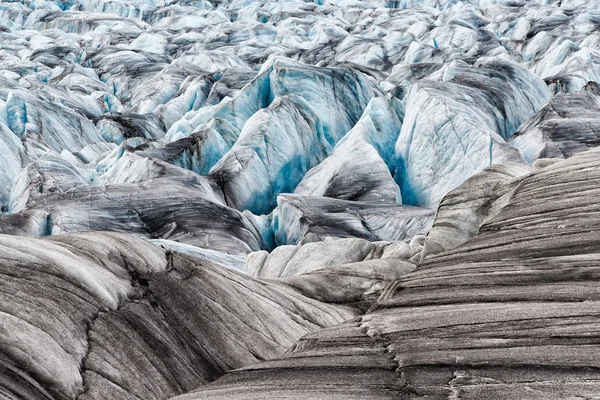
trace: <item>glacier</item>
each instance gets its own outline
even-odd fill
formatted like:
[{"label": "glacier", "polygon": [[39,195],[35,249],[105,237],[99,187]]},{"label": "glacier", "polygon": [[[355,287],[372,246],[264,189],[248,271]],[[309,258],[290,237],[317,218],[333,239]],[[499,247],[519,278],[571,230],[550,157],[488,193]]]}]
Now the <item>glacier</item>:
[{"label": "glacier", "polygon": [[597,359],[600,240],[598,217],[600,118],[600,40],[598,0],[0,0],[0,398],[21,400],[172,399],[379,399],[388,398],[515,399],[594,398],[600,391]]}]

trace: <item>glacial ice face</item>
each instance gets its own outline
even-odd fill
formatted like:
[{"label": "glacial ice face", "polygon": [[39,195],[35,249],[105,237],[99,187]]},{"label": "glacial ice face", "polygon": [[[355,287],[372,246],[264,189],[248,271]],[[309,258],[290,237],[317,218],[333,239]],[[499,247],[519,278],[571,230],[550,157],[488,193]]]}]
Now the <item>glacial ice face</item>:
[{"label": "glacial ice face", "polygon": [[519,148],[526,162],[532,162],[538,158],[565,158],[586,150],[597,145],[599,141],[598,134],[600,130],[600,100],[596,85],[589,85],[587,91],[572,93],[561,93],[557,95],[542,109],[523,124],[511,139],[510,143]]},{"label": "glacial ice face", "polygon": [[397,162],[393,150],[402,126],[403,110],[402,103],[395,97],[376,97],[370,101],[356,125],[341,139],[332,151],[332,155],[309,171],[293,192],[297,194],[329,197],[341,199],[373,202],[396,203],[401,204],[401,196],[399,188],[391,176]]},{"label": "glacial ice face", "polygon": [[[0,111],[0,120],[20,141],[7,139],[17,151],[0,177],[5,182],[3,208],[12,208],[8,197],[19,170],[51,150],[92,177],[86,184],[97,188],[119,179],[106,172],[125,155],[132,153],[208,176],[209,195],[228,206],[257,215],[272,212],[278,195],[292,192],[372,203],[402,203],[432,207],[451,189],[491,163],[532,161],[542,152],[525,150],[520,136],[506,144],[519,125],[540,108],[552,92],[578,90],[596,79],[598,39],[590,14],[547,2],[508,8],[489,1],[449,2],[356,2],[350,1],[306,2],[194,2],[75,0],[4,3],[0,11],[0,21],[7,29],[0,33],[0,41],[7,50],[0,64],[0,79],[6,80]],[[591,136],[567,141],[572,149],[590,145]],[[270,242],[273,233],[260,222],[261,237]],[[300,113],[310,122],[298,127]],[[106,141],[120,145],[107,152]],[[583,128],[582,121],[564,123]],[[40,123],[39,111],[49,119]],[[261,124],[269,128],[258,133]]]},{"label": "glacial ice face", "polygon": [[[3,4],[0,21],[8,29],[0,33],[0,40],[8,50],[0,66],[0,79],[7,80],[0,119],[22,143],[23,149],[0,177],[11,185],[21,168],[52,150],[76,165],[80,160],[96,188],[114,179],[101,176],[129,152],[209,176],[213,199],[223,199],[225,205],[257,214],[272,212],[279,194],[292,192],[360,201],[435,206],[445,193],[489,164],[510,161],[533,161],[539,152],[526,153],[519,137],[507,145],[512,133],[549,98],[549,90],[535,75],[544,79],[552,92],[578,90],[593,80],[599,41],[589,15],[550,4],[533,3],[520,7],[500,7],[493,2],[360,2],[336,1],[309,3],[292,1],[279,3],[231,1],[215,4],[204,2],[93,1],[43,1]],[[315,127],[288,127],[297,114],[310,115]],[[269,115],[292,97],[296,111]],[[53,118],[40,125],[36,112],[41,109]],[[261,236],[270,242],[272,234],[261,221]],[[255,126],[268,120],[269,129],[259,135]],[[102,148],[107,141],[120,145],[107,154]],[[424,114],[438,118],[428,126]],[[281,129],[290,134],[285,141],[279,139]],[[10,209],[7,186],[3,202]],[[48,104],[63,104],[49,112]],[[479,105],[472,113],[473,100]]]},{"label": "glacial ice face", "polygon": [[137,184],[108,185],[104,187],[88,187],[74,191],[64,199],[59,195],[47,197],[46,204],[33,205],[25,210],[29,211],[40,209],[47,213],[48,233],[53,234],[100,230],[124,232],[141,237],[169,239],[196,246],[234,254],[244,254],[264,247],[258,234],[250,223],[237,211],[215,203],[196,190],[190,189],[180,184],[164,184],[159,194],[150,185]]},{"label": "glacial ice face", "polygon": [[330,146],[320,121],[306,101],[298,96],[279,97],[266,109],[259,111],[246,122],[238,140],[232,148],[211,170],[210,176],[220,184],[229,205],[240,210],[246,209],[254,213],[267,213],[273,208],[274,196],[283,192],[291,192],[307,171],[322,160],[328,152]]},{"label": "glacial ice face", "polygon": [[162,138],[165,134],[165,129],[164,125],[157,115],[153,114],[136,114],[132,113],[128,114],[115,113],[111,113],[95,120],[96,129],[105,141],[120,144],[124,141],[132,138],[155,139]]},{"label": "glacial ice face", "polygon": [[198,130],[190,136],[169,143],[157,142],[149,142],[136,147],[137,155],[159,159],[185,169],[191,170],[200,175],[207,175],[212,167],[222,158],[229,149],[229,147],[218,132],[211,128],[207,128]]},{"label": "glacial ice face", "polygon": [[[0,78],[1,87],[0,92],[0,119],[18,138],[30,139],[38,145],[43,145],[54,151],[59,152],[63,150],[76,151],[88,144],[103,140],[98,133],[89,119],[75,111],[78,107],[72,107],[76,100],[64,101],[53,90],[38,82],[31,82],[28,89],[23,88],[8,79]],[[61,95],[67,97],[67,92]],[[44,98],[46,94],[49,98]]]},{"label": "glacial ice face", "polygon": [[356,237],[374,241],[395,241],[408,240],[415,235],[426,233],[433,222],[434,212],[430,209],[392,204],[370,203],[333,199],[315,196],[295,195],[280,195],[277,200],[278,205],[273,214],[272,226],[277,244],[295,244],[321,240],[327,237],[339,238]]},{"label": "glacial ice face", "polygon": [[[214,129],[231,148],[235,144],[245,124],[256,112],[269,106],[276,97],[294,94],[301,96],[315,109],[325,131],[339,129],[328,141],[333,145],[354,126],[367,101],[380,90],[397,95],[398,104],[413,83],[417,83],[449,60],[464,59],[471,63],[481,57],[503,57],[517,62],[547,80],[553,90],[577,90],[596,76],[583,71],[594,71],[597,42],[587,14],[570,14],[547,3],[507,8],[503,14],[490,2],[432,4],[432,9],[410,2],[359,3],[355,2],[304,3],[226,2],[221,4],[176,2],[62,2],[43,1],[28,4],[12,3],[3,12],[3,23],[13,31],[3,34],[3,40],[20,45],[12,57],[27,58],[23,69],[5,69],[2,76],[23,77],[46,90],[72,108],[94,116],[101,139],[119,143],[133,134],[154,141],[167,133],[167,139],[176,141],[209,128]],[[332,102],[321,75],[339,69],[340,64],[346,64],[343,79],[359,71],[373,78],[359,77],[359,88],[349,102]],[[412,188],[397,175],[395,158],[386,142],[374,147],[404,190],[407,203],[416,203],[420,188]],[[17,134],[23,133],[28,103],[16,94],[8,104],[11,122]],[[224,148],[220,144],[202,166],[192,165],[195,156],[184,156],[174,163],[203,174],[216,163]],[[266,203],[263,188],[256,188],[256,212],[267,211],[273,207],[275,192]],[[568,26],[569,38],[555,37],[559,26]],[[382,120],[389,127],[396,124],[385,111]],[[371,107],[372,121],[381,109],[379,105]],[[407,74],[427,65],[432,66],[429,71]],[[134,115],[144,115],[144,122],[137,124]],[[262,176],[261,185],[271,186],[272,182]],[[503,147],[502,143],[491,139],[492,147]],[[518,74],[510,78],[525,86],[529,83],[519,81]],[[538,15],[543,15],[534,25],[528,22]],[[379,81],[379,88],[370,88],[375,80]],[[390,137],[387,132],[377,137]]]},{"label": "glacial ice face", "polygon": [[325,138],[332,147],[347,133],[358,120],[369,101],[377,92],[370,80],[363,73],[347,68],[308,68],[281,58],[274,58],[270,77],[272,98],[276,98],[288,94],[296,94],[303,98],[313,108],[321,123]]},{"label": "glacial ice face", "polygon": [[[229,205],[238,209],[247,209],[255,213],[266,213],[274,209],[276,196],[280,193],[291,192],[310,168],[322,161],[331,149],[359,118],[368,101],[373,95],[372,88],[364,76],[350,71],[346,71],[300,67],[296,64],[275,59],[271,66],[263,67],[269,72],[263,72],[246,90],[257,90],[258,82],[263,83],[262,105],[269,103],[268,108],[260,110],[245,122],[237,140],[231,149],[211,171],[211,177],[220,182]],[[240,103],[235,99],[215,114],[223,118],[230,109],[236,110]],[[246,107],[242,108],[242,114],[253,110]]]},{"label": "glacial ice face", "polygon": [[276,196],[280,193],[291,192],[309,169],[319,163],[339,140],[358,120],[369,99],[373,96],[373,90],[366,77],[352,71],[310,68],[280,59],[276,59],[266,65],[257,79],[244,88],[236,98],[219,109],[213,117],[233,122],[234,132],[241,126],[240,133],[232,148],[209,173],[221,184],[229,205],[238,209],[247,209],[255,213],[266,213],[274,209]]},{"label": "glacial ice face", "polygon": [[[12,194],[14,211],[20,214],[0,214],[0,225],[12,225],[11,232],[22,231],[24,235],[35,236],[95,230],[104,230],[126,232],[136,236],[174,240],[195,246],[233,254],[245,254],[265,247],[260,234],[242,213],[225,206],[216,186],[206,178],[184,169],[153,159],[126,152],[104,172],[98,176],[95,171],[78,168],[55,156],[46,155],[22,173]],[[162,188],[157,191],[153,189],[154,184]],[[90,176],[94,178],[92,183],[86,181]]]},{"label": "glacial ice face", "polygon": [[336,199],[401,204],[401,196],[399,188],[393,179],[387,167],[373,146],[363,140],[355,140],[342,143],[336,147],[332,155],[306,173],[303,179],[295,189],[294,193],[303,195],[331,197]]},{"label": "glacial ice face", "polygon": [[447,192],[490,164],[521,160],[519,152],[505,142],[517,129],[522,122],[535,113],[550,97],[549,91],[539,78],[514,64],[492,59],[482,59],[473,66],[460,62],[450,63],[412,86],[407,98],[406,115],[396,147],[398,162],[396,181],[400,184],[404,203],[432,207],[436,206]]},{"label": "glacial ice face", "polygon": [[396,166],[396,158],[394,152],[394,146],[399,136],[405,111],[403,103],[397,98],[393,96],[381,96],[374,98],[369,102],[360,119],[352,129],[339,142],[338,146],[341,146],[348,142],[354,142],[358,140],[364,140],[376,149],[379,155],[392,173]]},{"label": "glacial ice face", "polygon": [[60,156],[52,152],[48,152],[34,162],[22,169],[17,178],[10,194],[9,203],[9,212],[18,212],[24,210],[27,205],[43,198],[44,194],[50,193],[55,194],[65,194],[71,189],[89,184],[93,175],[91,172],[72,164]]},{"label": "glacial ice face", "polygon": [[[597,179],[597,147],[600,46],[596,1],[568,0],[505,1],[491,0],[284,0],[21,0],[0,2],[0,325],[0,337],[0,393],[20,399],[165,399],[187,392],[184,398],[313,397],[331,398],[400,397],[426,390],[432,397],[524,397],[539,394],[592,397],[599,392],[592,347],[565,342],[565,331],[581,341],[581,326],[569,322],[596,323],[594,263],[598,252],[595,215]],[[478,365],[491,362],[503,371],[536,362],[536,382],[488,375]],[[502,339],[479,342],[486,325],[504,317]],[[448,366],[448,359],[460,366],[454,380],[445,370],[420,375],[422,363]],[[571,381],[556,383],[556,359],[568,366]],[[522,313],[530,314],[536,335],[523,339]],[[242,368],[205,391],[197,389],[235,368]],[[564,323],[547,325],[546,315],[561,315]],[[398,367],[397,358],[420,365]]]},{"label": "glacial ice face", "polygon": [[17,136],[7,126],[0,122],[0,154],[2,154],[2,163],[0,163],[0,204],[6,204],[12,187],[21,169],[25,157],[25,153],[23,145]]}]

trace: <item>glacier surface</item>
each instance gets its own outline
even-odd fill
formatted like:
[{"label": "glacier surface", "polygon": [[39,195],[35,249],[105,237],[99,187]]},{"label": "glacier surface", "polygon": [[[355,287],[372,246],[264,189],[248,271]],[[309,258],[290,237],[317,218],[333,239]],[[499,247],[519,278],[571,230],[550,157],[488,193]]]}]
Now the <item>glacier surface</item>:
[{"label": "glacier surface", "polygon": [[595,0],[0,0],[0,327],[0,397],[10,399],[130,399],[401,398],[406,396],[444,398],[522,398],[591,397],[600,391],[597,349],[597,273],[600,250],[597,216],[600,128],[600,3]]}]

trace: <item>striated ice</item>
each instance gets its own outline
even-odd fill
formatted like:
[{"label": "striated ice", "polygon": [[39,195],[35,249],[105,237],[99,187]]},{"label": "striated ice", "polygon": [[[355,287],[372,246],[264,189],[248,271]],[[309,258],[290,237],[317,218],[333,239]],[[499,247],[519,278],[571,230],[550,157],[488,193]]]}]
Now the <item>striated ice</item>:
[{"label": "striated ice", "polygon": [[11,191],[9,201],[9,212],[18,212],[24,210],[28,203],[41,199],[45,193],[58,194],[64,194],[75,187],[85,185],[91,183],[92,172],[71,163],[56,153],[49,152],[21,170],[15,181]]},{"label": "striated ice", "polygon": [[150,241],[162,248],[176,251],[193,257],[199,260],[214,263],[224,267],[240,271],[246,271],[246,257],[241,255],[234,255],[216,251],[210,249],[202,248],[170,240],[162,239],[154,239]]},{"label": "striated ice", "polygon": [[[369,100],[373,95],[373,90],[365,77],[349,71],[308,68],[276,59],[270,67],[253,82],[240,92],[241,99],[253,99],[240,104],[239,96],[219,109],[215,116],[225,117],[225,113],[235,111],[235,117],[228,120],[243,125],[239,137],[229,152],[211,169],[211,175],[220,183],[229,204],[238,209],[247,209],[255,213],[267,213],[275,207],[275,200],[278,193],[292,192],[306,172],[326,157],[332,148],[360,117]],[[268,105],[268,108],[259,110],[245,122],[239,118],[253,111],[253,107]],[[258,85],[262,85],[262,99],[258,96],[247,97],[254,91],[259,89]],[[320,90],[311,91],[313,85],[321,85]],[[283,93],[295,93],[284,97]],[[241,106],[241,112],[236,111]]]},{"label": "striated ice", "polygon": [[0,0],[0,393],[10,399],[184,399],[345,398],[458,397],[463,398],[593,397],[598,393],[596,337],[597,188],[600,133],[600,44],[598,0],[281,0]]},{"label": "striated ice", "polygon": [[24,150],[25,150],[19,139],[7,126],[0,122],[0,154],[2,154],[2,163],[0,163],[0,204],[6,205],[12,187],[21,169],[25,157]]},{"label": "striated ice", "polygon": [[137,154],[166,161],[179,167],[191,170],[200,175],[207,175],[212,167],[218,162],[230,148],[218,132],[211,128],[202,128],[189,136],[169,143],[164,144],[160,142],[151,142],[136,147],[136,150],[140,150]]},{"label": "striated ice", "polygon": [[374,241],[386,240],[391,241],[406,240],[417,234],[426,233],[433,222],[434,212],[426,208],[377,203],[369,203],[334,199],[323,197],[285,194],[278,197],[272,224],[277,245],[305,243],[322,240],[327,237],[338,238],[356,237]]},{"label": "striated ice", "polygon": [[[297,194],[330,197],[345,200],[349,200],[401,204],[401,196],[399,188],[393,179],[386,164],[382,160],[377,151],[371,144],[362,139],[346,140],[337,145],[331,156],[309,171],[306,174],[294,191]],[[377,132],[368,118],[365,123],[376,136]]]},{"label": "striated ice", "polygon": [[597,145],[599,141],[598,134],[600,130],[600,99],[596,88],[591,84],[588,91],[569,93],[561,93],[555,96],[549,103],[523,124],[511,139],[510,143],[518,147],[524,159],[530,163],[539,158],[565,158],[586,150]]},{"label": "striated ice", "polygon": [[330,145],[319,120],[307,102],[298,96],[287,96],[276,99],[268,108],[258,112],[245,124],[238,140],[231,150],[213,168],[210,174],[221,186],[229,205],[240,210],[246,209],[255,213],[267,213],[274,207],[275,195],[284,192],[291,192],[307,171],[322,160],[328,152]]},{"label": "striated ice", "polygon": [[[398,168],[394,179],[400,184],[403,201],[407,204],[435,207],[445,194],[472,175],[491,164],[520,160],[519,151],[505,142],[517,129],[519,125],[538,110],[549,98],[549,91],[541,80],[527,71],[513,64],[498,60],[482,59],[474,67],[457,61],[453,62],[413,85],[407,97],[406,114],[396,149]],[[479,106],[475,109],[470,106],[474,103]]]}]

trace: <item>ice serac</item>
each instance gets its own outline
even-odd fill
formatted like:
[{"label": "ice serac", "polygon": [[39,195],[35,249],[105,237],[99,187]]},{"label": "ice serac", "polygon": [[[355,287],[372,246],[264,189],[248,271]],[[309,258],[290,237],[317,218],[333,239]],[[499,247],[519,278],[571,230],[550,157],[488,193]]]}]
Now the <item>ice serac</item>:
[{"label": "ice serac", "polygon": [[370,101],[361,118],[351,131],[346,134],[338,143],[333,150],[331,155],[308,172],[296,188],[293,193],[304,195],[332,197],[337,199],[396,204],[402,204],[399,187],[394,181],[390,172],[394,170],[395,160],[393,149],[400,132],[403,109],[399,100],[393,97],[388,98],[376,97]]},{"label": "ice serac", "polygon": [[[264,247],[261,235],[247,219],[238,211],[225,206],[217,188],[206,178],[164,162],[128,153],[121,157],[104,173],[95,179],[92,185],[77,185],[66,191],[73,183],[69,174],[65,175],[60,168],[51,168],[42,181],[55,185],[56,189],[41,193],[35,190],[38,181],[37,174],[24,174],[23,193],[34,193],[25,204],[21,218],[16,218],[9,214],[0,215],[0,224],[18,225],[12,229],[22,228],[27,236],[32,236],[98,230],[125,232],[143,237],[168,239],[191,245],[234,254],[244,254]],[[41,233],[37,224],[32,224],[29,215],[36,212],[46,214],[45,228]],[[25,195],[18,195],[16,204],[22,205]],[[26,227],[36,228],[34,232],[27,232]]]},{"label": "ice serac", "polygon": [[523,124],[515,134],[510,143],[519,148],[525,160],[531,162],[538,158],[565,158],[586,150],[592,147],[596,147],[600,142],[600,99],[597,92],[597,85],[589,84],[589,91],[584,91],[572,93],[562,93],[557,95],[543,108]]},{"label": "ice serac", "polygon": [[[145,83],[152,79],[168,67],[169,58],[164,55],[122,49],[112,46],[101,46],[88,56],[89,65],[100,71],[99,77],[112,89],[114,95],[118,97],[124,105],[135,107],[147,97],[142,95],[150,89]],[[165,86],[157,91],[157,95],[164,95],[163,101],[169,101],[177,91],[166,82]],[[179,75],[178,80],[183,81],[184,77]],[[136,96],[138,89],[141,94]]]},{"label": "ice serac", "polygon": [[109,156],[110,160],[105,165],[106,170],[96,177],[92,185],[98,187],[109,185],[128,184],[136,184],[147,185],[156,184],[160,185],[163,182],[168,182],[186,187],[186,188],[195,190],[203,197],[217,204],[223,204],[223,200],[217,187],[207,178],[194,173],[186,169],[180,168],[160,160],[148,157],[141,156],[137,153],[128,151],[124,151],[121,155],[115,159]]},{"label": "ice serac", "polygon": [[130,108],[134,113],[144,114],[156,111],[159,116],[163,117],[163,121],[167,127],[180,118],[188,111],[198,109],[206,99],[212,85],[212,80],[204,70],[190,63],[172,63],[139,87],[134,88],[130,102]]},{"label": "ice serac", "polygon": [[312,109],[305,100],[298,96],[285,96],[276,99],[268,108],[257,112],[246,123],[235,145],[210,171],[210,176],[221,186],[228,205],[241,210],[248,210],[254,213],[261,214],[271,212],[277,194],[292,191],[308,170],[322,160],[328,152],[330,146],[326,139],[320,122]]},{"label": "ice serac", "polygon": [[18,212],[24,210],[27,205],[43,198],[45,194],[64,194],[68,191],[77,187],[89,184],[92,176],[91,172],[72,164],[57,154],[52,152],[48,152],[34,162],[25,167],[19,174],[10,193],[9,206],[9,212]]},{"label": "ice serac", "polygon": [[187,137],[171,142],[165,144],[157,141],[151,142],[139,146],[134,150],[140,150],[138,154],[141,156],[156,158],[195,172],[200,175],[207,175],[212,167],[221,159],[229,149],[229,147],[220,134],[212,128],[205,128],[198,130]]},{"label": "ice serac", "polygon": [[273,214],[273,221],[272,226],[277,244],[295,244],[321,240],[327,237],[338,238],[356,237],[372,241],[379,241],[383,240],[394,241],[410,240],[414,235],[426,233],[431,226],[434,216],[434,211],[425,208],[392,204],[372,203],[342,200],[315,196],[304,196],[293,194],[285,194],[278,197],[278,205]]},{"label": "ice serac", "polygon": [[401,197],[399,188],[392,177],[387,167],[375,149],[368,143],[362,140],[358,140],[353,142],[347,141],[337,147],[331,156],[326,159],[307,173],[294,191],[295,194],[314,196],[321,196],[345,200],[351,200],[369,202],[395,204],[401,204]]},{"label": "ice serac", "polygon": [[397,97],[390,95],[374,97],[366,107],[361,118],[354,128],[340,140],[340,144],[344,143],[348,141],[364,140],[374,147],[392,173],[396,167],[396,161],[394,147],[400,133],[405,113],[404,105]]},{"label": "ice serac", "polygon": [[[83,115],[73,110],[75,102],[69,102],[68,97],[65,93],[54,93],[53,89],[38,81],[30,82],[27,89],[4,77],[0,77],[0,121],[5,125],[17,136],[25,140],[29,139],[38,146],[44,146],[59,153],[63,150],[76,151],[91,143],[102,141],[101,137],[90,120]],[[46,94],[49,98],[44,98],[38,94]],[[56,97],[56,101],[51,100]]]},{"label": "ice serac", "polygon": [[481,227],[476,235],[460,246],[426,260],[417,268],[388,285],[377,303],[364,315],[339,325],[304,336],[281,358],[230,372],[217,381],[175,399],[260,399],[266,394],[288,399],[317,398],[325,399],[438,398],[535,398],[593,397],[600,387],[598,356],[595,344],[600,318],[598,310],[600,291],[596,283],[600,265],[600,244],[598,232],[600,164],[598,150],[590,150],[539,169],[524,177],[513,190],[505,208]]},{"label": "ice serac", "polygon": [[385,83],[392,85],[391,92],[400,98],[403,98],[408,92],[413,83],[424,78],[443,67],[443,63],[434,63],[417,62],[407,65],[398,65],[393,68]]},{"label": "ice serac", "polygon": [[157,139],[165,136],[165,126],[156,114],[130,114],[112,113],[94,120],[98,131],[106,141],[118,144],[130,138]]},{"label": "ice serac", "polygon": [[147,237],[156,237],[178,241],[200,247],[213,249],[235,254],[242,254],[262,248],[261,239],[251,226],[239,212],[215,203],[203,196],[198,196],[198,191],[188,189],[180,185],[164,185],[158,194],[151,186],[123,184],[75,191],[68,199],[56,199],[48,198],[48,204],[41,209],[48,210],[52,234],[96,230],[126,232]]},{"label": "ice serac", "polygon": [[518,162],[521,158],[517,149],[506,143],[522,122],[535,113],[549,98],[549,92],[542,80],[517,65],[497,59],[480,59],[473,67],[462,62],[452,62],[433,74],[413,85],[407,97],[406,115],[396,147],[398,167],[395,177],[400,186],[404,203],[431,207],[436,206],[446,193],[490,164],[513,161]]},{"label": "ice serac", "polygon": [[3,208],[7,209],[11,189],[18,175],[25,160],[25,149],[22,143],[16,134],[0,121],[0,154],[2,154],[2,162],[0,165],[0,203]]},{"label": "ice serac", "polygon": [[[174,97],[164,104],[162,102],[153,109],[161,118],[166,127],[171,127],[174,123],[182,118],[187,112],[198,110],[204,103],[207,99],[213,86],[213,82],[211,78],[205,75],[188,75],[180,84]],[[181,72],[185,75],[186,71]]]},{"label": "ice serac", "polygon": [[292,287],[307,296],[321,301],[339,304],[349,304],[364,311],[368,310],[390,282],[415,269],[416,265],[409,259],[413,254],[409,245],[404,242],[371,242],[359,238],[336,239],[327,238],[323,241],[307,243],[302,245],[289,245],[279,246],[269,254],[263,251],[250,253],[247,258],[247,272],[252,276],[276,281]]},{"label": "ice serac", "polygon": [[272,63],[272,70],[269,75],[272,97],[274,98],[288,94],[296,94],[305,99],[314,110],[321,122],[326,139],[332,147],[346,134],[359,119],[368,103],[378,91],[370,79],[364,74],[359,71],[349,68],[319,68],[297,63],[285,58],[275,58]]},{"label": "ice serac", "polygon": [[[211,175],[222,187],[229,205],[239,209],[247,209],[258,214],[267,213],[275,207],[276,197],[279,193],[291,192],[309,169],[324,159],[335,145],[352,127],[360,118],[363,111],[374,94],[374,90],[369,80],[361,74],[351,70],[309,67],[278,58],[263,67],[263,72],[233,100],[218,110],[214,117],[224,118],[231,112],[230,122],[239,128],[243,123],[239,137],[230,151],[211,169]],[[250,90],[256,91],[260,82],[262,94],[250,96]],[[262,105],[255,102],[256,98],[262,98]],[[232,113],[240,107],[242,112]],[[267,105],[267,109],[256,109]],[[241,102],[248,97],[251,101]]]}]

